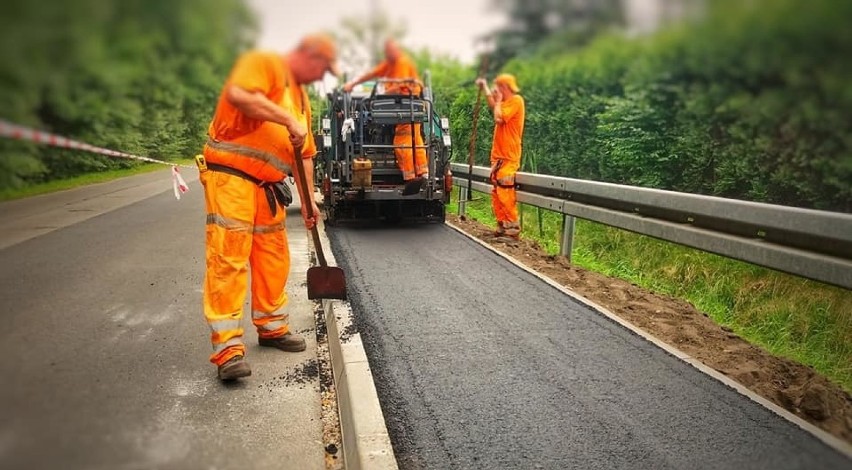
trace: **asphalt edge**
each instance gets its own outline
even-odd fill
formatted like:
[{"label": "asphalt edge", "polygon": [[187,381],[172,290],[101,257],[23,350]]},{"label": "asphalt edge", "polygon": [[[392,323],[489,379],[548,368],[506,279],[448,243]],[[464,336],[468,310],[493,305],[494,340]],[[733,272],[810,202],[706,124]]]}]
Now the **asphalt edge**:
[{"label": "asphalt edge", "polygon": [[[321,301],[326,327],[334,381],[337,392],[338,409],[340,422],[344,464],[346,470],[396,470],[398,467],[360,333],[350,332],[352,323],[352,311],[348,302],[328,299]],[[321,242],[325,248],[324,252],[329,265],[338,265],[330,248],[330,242],[321,223],[318,228]]]},{"label": "asphalt edge", "polygon": [[720,382],[812,435],[825,444],[848,458],[852,459],[852,445],[832,435],[757,394],[720,372],[704,364],[697,359],[670,345],[621,318],[606,308],[570,290],[544,275],[537,272],[518,260],[502,252],[451,222],[447,221],[446,225],[487,249],[500,256],[567,295],[584,304],[618,324],[703,373]]}]

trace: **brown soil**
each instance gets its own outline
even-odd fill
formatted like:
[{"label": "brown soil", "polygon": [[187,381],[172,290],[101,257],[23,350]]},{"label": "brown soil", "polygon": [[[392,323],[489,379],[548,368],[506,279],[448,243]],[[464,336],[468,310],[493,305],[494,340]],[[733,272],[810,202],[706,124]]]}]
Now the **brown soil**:
[{"label": "brown soil", "polygon": [[547,255],[535,241],[525,240],[516,241],[493,237],[493,228],[478,222],[448,214],[449,222],[578,294],[604,307],[623,319],[733,379],[758,394],[833,435],[852,444],[852,397],[839,386],[831,382],[810,367],[776,356],[749,343],[726,328],[719,325],[686,301],[653,293],[628,282],[579,268],[569,263],[565,257]]}]

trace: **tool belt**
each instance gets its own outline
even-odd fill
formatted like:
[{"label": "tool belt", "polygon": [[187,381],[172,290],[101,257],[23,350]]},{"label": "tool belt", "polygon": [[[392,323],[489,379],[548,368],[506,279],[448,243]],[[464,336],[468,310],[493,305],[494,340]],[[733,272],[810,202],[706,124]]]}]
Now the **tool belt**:
[{"label": "tool belt", "polygon": [[227,166],[208,162],[206,165],[208,170],[225,173],[245,179],[255,184],[263,189],[273,217],[277,214],[277,207],[279,203],[282,207],[287,207],[292,203],[293,199],[291,190],[284,180],[273,182],[264,181],[256,178],[240,170]]},{"label": "tool belt", "polygon": [[503,164],[504,164],[505,160],[499,159],[495,164],[492,169],[490,176],[491,181],[493,186],[497,187],[506,188],[515,188],[515,177],[513,173],[510,177],[498,178],[497,176],[499,171]]}]

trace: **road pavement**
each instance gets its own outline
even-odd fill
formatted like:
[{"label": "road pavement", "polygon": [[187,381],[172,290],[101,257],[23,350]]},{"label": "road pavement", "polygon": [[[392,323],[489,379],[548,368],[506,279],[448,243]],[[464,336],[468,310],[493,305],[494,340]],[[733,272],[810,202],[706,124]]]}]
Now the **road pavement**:
[{"label": "road pavement", "polygon": [[422,225],[410,227],[334,227],[328,229],[337,260],[346,269],[356,326],[364,341],[395,453],[401,469],[622,469],[850,469],[852,462],[801,429],[676,358],[446,226]]},{"label": "road pavement", "polygon": [[209,358],[209,330],[200,311],[204,260],[204,208],[202,187],[189,171],[190,192],[177,202],[172,193],[168,170],[53,194],[0,204],[0,301],[3,326],[0,330],[0,401],[3,419],[0,423],[0,468],[137,469],[325,468],[313,313],[303,285],[309,260],[307,237],[296,204],[287,211],[293,266],[288,286],[292,327],[306,335],[308,351],[294,354],[257,347],[248,315],[243,320],[253,376],[229,387],[219,382]]}]

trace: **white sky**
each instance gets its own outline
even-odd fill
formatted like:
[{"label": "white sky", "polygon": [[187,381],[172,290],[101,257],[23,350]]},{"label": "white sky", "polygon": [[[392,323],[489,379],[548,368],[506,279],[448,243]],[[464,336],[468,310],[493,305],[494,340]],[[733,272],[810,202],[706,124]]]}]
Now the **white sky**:
[{"label": "white sky", "polygon": [[433,51],[446,53],[466,62],[474,62],[477,50],[473,40],[478,36],[492,31],[504,23],[504,17],[498,12],[488,11],[489,0],[430,0],[413,2],[394,0],[249,0],[249,4],[259,13],[260,33],[257,46],[264,49],[285,51],[291,49],[303,35],[324,30],[332,30],[338,26],[342,17],[365,15],[370,11],[371,1],[375,2],[379,8],[384,8],[391,20],[404,20],[409,30],[401,42],[404,47],[416,49],[427,47]]}]

